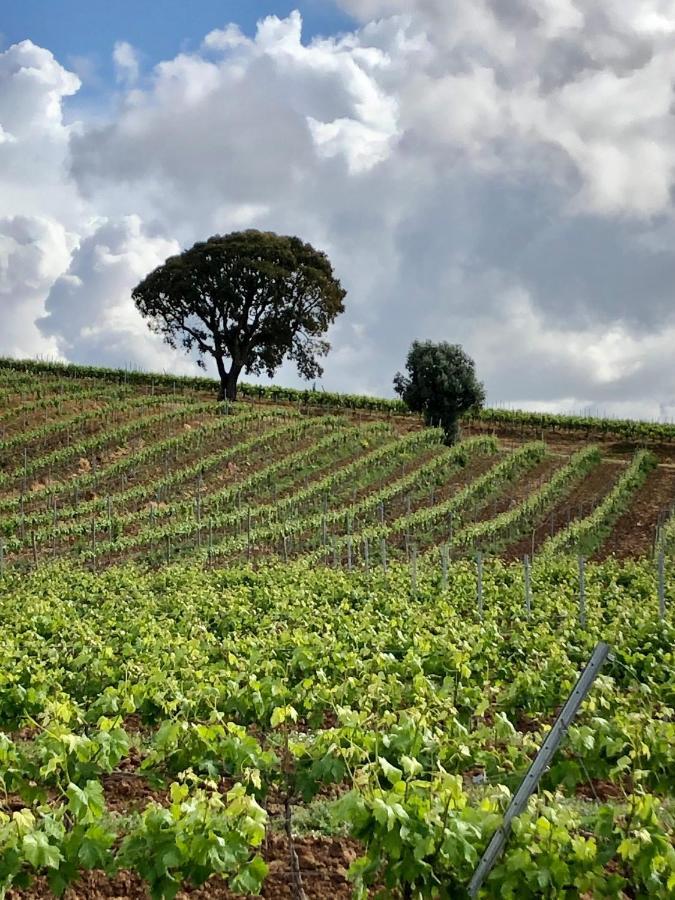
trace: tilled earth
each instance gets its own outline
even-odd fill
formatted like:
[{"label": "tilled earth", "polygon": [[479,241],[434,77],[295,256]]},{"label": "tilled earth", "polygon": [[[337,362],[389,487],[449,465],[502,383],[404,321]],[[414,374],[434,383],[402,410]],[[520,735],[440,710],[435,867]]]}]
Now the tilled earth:
[{"label": "tilled earth", "polygon": [[625,514],[618,519],[611,533],[596,556],[601,559],[613,555],[619,558],[628,558],[648,555],[652,552],[659,520],[675,501],[675,467],[660,465],[650,473]]},{"label": "tilled earth", "polygon": [[[347,900],[352,897],[352,888],[346,876],[348,867],[361,852],[358,843],[345,838],[339,839],[318,836],[295,839],[294,843],[298,857],[306,900]],[[79,881],[66,891],[64,900],[149,900],[150,895],[145,884],[135,872],[123,871],[111,878],[98,871],[85,872]],[[276,898],[292,900],[294,895],[286,835],[271,833],[268,838],[267,847],[263,846],[262,853],[270,868],[261,895],[269,900]],[[181,900],[226,900],[242,896],[231,892],[222,878],[213,877],[203,886],[184,889],[176,896]],[[40,877],[28,890],[9,890],[7,900],[33,900],[52,897],[46,881]]]}]

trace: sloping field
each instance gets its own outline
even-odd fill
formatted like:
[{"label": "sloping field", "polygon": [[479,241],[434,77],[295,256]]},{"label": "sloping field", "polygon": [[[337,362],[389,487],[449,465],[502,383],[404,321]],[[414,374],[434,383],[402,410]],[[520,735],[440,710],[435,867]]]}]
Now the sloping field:
[{"label": "sloping field", "polygon": [[307,393],[282,403],[250,397],[251,389],[237,405],[218,404],[204,382],[158,379],[125,384],[123,379],[68,375],[69,370],[36,371],[0,367],[0,533],[3,542],[2,565],[27,570],[53,558],[71,558],[94,568],[131,560],[152,564],[192,559],[215,565],[306,557],[332,566],[365,567],[377,553],[409,561],[413,552],[430,553],[446,546],[451,558],[471,557],[477,552],[516,558],[561,550],[593,557],[650,555],[660,541],[667,545],[675,484],[675,445],[667,428],[618,423],[616,435],[585,420],[592,442],[577,420],[552,422],[541,416],[545,430],[525,416],[520,431],[500,414],[464,423],[465,440],[453,449],[442,446],[440,430],[426,428],[394,404],[384,411],[367,407],[366,398],[343,398],[330,405]]},{"label": "sloping field", "polygon": [[[252,389],[234,406],[217,403],[210,382],[53,367],[0,366],[0,895],[16,900],[63,894],[69,898],[227,898],[260,893],[267,898],[462,898],[487,843],[597,641],[607,641],[613,652],[479,895],[488,898],[672,898],[675,894],[675,700],[671,506],[675,481],[669,427],[505,417],[499,411],[464,424],[462,443],[447,449],[436,432],[388,401]],[[578,556],[586,560],[581,591]]]}]

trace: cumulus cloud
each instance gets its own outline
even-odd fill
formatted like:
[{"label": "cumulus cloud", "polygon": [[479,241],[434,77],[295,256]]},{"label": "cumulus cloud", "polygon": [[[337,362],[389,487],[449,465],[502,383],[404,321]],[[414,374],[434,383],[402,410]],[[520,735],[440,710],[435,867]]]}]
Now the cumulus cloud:
[{"label": "cumulus cloud", "polygon": [[113,59],[117,80],[124,85],[131,86],[137,81],[139,76],[140,66],[137,50],[129,43],[125,41],[119,41],[115,43],[113,51]]},{"label": "cumulus cloud", "polygon": [[81,205],[77,191],[68,179],[69,139],[74,127],[64,123],[63,110],[64,99],[76,93],[80,86],[79,78],[64,68],[47,49],[40,48],[27,39],[0,53],[0,216],[23,215],[46,216],[61,220],[66,219],[73,225],[81,218]]},{"label": "cumulus cloud", "polygon": [[0,218],[0,308],[2,312],[2,351],[11,355],[21,356],[44,355],[58,355],[56,343],[42,335],[36,327],[35,320],[43,307],[45,293],[54,281],[68,267],[73,239],[58,222],[44,218],[23,216]]},{"label": "cumulus cloud", "polygon": [[76,244],[81,205],[75,186],[68,183],[66,162],[70,129],[63,121],[62,100],[79,90],[79,79],[60,65],[49,51],[24,41],[0,53],[0,309],[2,316],[0,352],[18,356],[57,355],[56,343],[41,333],[34,323],[44,308],[44,298],[54,280],[68,267],[72,250]]},{"label": "cumulus cloud", "polygon": [[[44,258],[45,280],[30,276],[38,325],[32,337],[70,358],[173,367],[191,365],[151,336],[129,303],[130,287],[167,255],[211,233],[252,226],[299,234],[328,253],[347,290],[347,312],[331,331],[325,387],[387,394],[413,337],[458,341],[475,356],[492,402],[666,416],[675,411],[675,371],[671,361],[675,327],[675,224],[672,204],[675,151],[673,107],[675,0],[545,0],[535,5],[519,0],[339,0],[362,23],[345,35],[305,40],[299,13],[262,19],[252,37],[228,23],[204,36],[200,49],[160,62],[139,87],[136,51],[119,43],[115,51],[122,90],[108,119],[64,124],[63,105],[79,84],[47,51],[24,41],[0,57],[0,216],[31,215]],[[29,264],[8,237],[3,249],[15,287]],[[285,366],[278,379],[294,382],[294,370]],[[64,236],[60,245],[45,223]]]},{"label": "cumulus cloud", "polygon": [[342,0],[343,7],[363,21],[392,14],[424,33],[433,51],[420,60],[401,89],[403,125],[421,137],[425,151],[431,155],[451,152],[466,155],[475,166],[527,171],[534,156],[538,165],[543,159],[551,176],[560,177],[559,161],[563,159],[579,181],[568,199],[575,208],[597,213],[648,216],[669,210],[674,171],[675,122],[672,115],[675,56],[672,52],[675,12],[674,0],[626,0],[608,5],[595,0],[577,3],[549,0],[536,6],[517,0],[506,4],[498,0],[364,0]]},{"label": "cumulus cloud", "polygon": [[[137,216],[131,215],[118,220],[101,222],[90,235],[83,239],[73,255],[68,269],[55,280],[45,302],[45,315],[36,322],[43,336],[54,339],[63,357],[81,362],[95,361],[105,365],[114,365],[121,362],[138,367],[162,369],[173,364],[175,358],[156,336],[152,336],[131,301],[131,291],[146,274],[180,249],[175,241],[148,234]],[[192,371],[192,365],[187,361],[178,367],[183,371]]]},{"label": "cumulus cloud", "polygon": [[148,235],[137,216],[120,216],[114,221],[101,217],[98,205],[87,203],[68,174],[70,137],[84,125],[65,123],[63,102],[80,88],[79,78],[59,64],[50,52],[25,40],[0,54],[0,300],[3,326],[0,338],[0,353],[24,357],[39,355],[65,359],[123,361],[163,367],[169,359],[133,309],[129,291],[148,270],[179,249],[176,241]]}]

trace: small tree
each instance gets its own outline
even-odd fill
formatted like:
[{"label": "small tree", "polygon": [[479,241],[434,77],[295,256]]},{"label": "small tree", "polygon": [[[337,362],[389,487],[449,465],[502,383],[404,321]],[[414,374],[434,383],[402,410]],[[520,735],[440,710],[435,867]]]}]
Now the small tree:
[{"label": "small tree", "polygon": [[475,375],[475,364],[459,345],[414,341],[408,354],[406,363],[407,375],[398,372],[394,379],[394,387],[411,410],[422,412],[427,424],[436,424],[444,429],[447,443],[453,443],[458,438],[458,420],[463,413],[474,407],[479,408],[483,405],[485,398],[484,388]]},{"label": "small tree", "polygon": [[343,308],[345,293],[335,276],[327,256],[299,238],[252,230],[216,235],[177,256],[171,257],[147,276],[133,291],[132,298],[153,331],[162,335],[167,345],[198,351],[198,363],[205,369],[204,356],[214,357],[221,383],[220,398],[236,399],[238,378],[242,372],[272,376],[285,358],[294,360],[301,376],[309,380],[321,375],[323,371],[317,359],[328,352],[330,345],[320,338]]}]

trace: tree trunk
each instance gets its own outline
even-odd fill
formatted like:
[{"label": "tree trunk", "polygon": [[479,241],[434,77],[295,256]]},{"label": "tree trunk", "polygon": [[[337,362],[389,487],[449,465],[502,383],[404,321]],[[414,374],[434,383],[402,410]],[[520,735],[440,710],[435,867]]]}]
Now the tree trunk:
[{"label": "tree trunk", "polygon": [[225,397],[229,400],[236,401],[237,397],[238,379],[241,373],[243,366],[232,364],[225,377],[225,382],[222,389],[224,389]]},{"label": "tree trunk", "polygon": [[218,397],[221,401],[227,399],[235,402],[237,398],[237,386],[238,378],[241,373],[243,366],[232,363],[229,371],[226,370],[223,358],[216,356],[215,359],[220,381],[220,387]]},{"label": "tree trunk", "polygon": [[220,380],[220,386],[218,394],[218,400],[222,401],[226,398],[227,378],[228,373],[225,368],[224,362],[221,356],[216,355],[214,356]]},{"label": "tree trunk", "polygon": [[237,381],[239,373],[234,370],[233,366],[227,374],[226,380],[224,388],[226,398],[232,401],[236,401],[237,397]]}]

